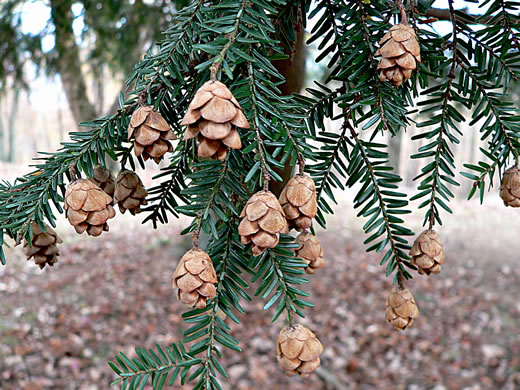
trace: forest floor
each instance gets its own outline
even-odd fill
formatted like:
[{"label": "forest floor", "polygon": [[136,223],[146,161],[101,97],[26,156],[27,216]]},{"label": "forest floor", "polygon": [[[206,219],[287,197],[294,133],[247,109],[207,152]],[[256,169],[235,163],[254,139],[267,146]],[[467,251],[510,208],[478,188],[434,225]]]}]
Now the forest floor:
[{"label": "forest floor", "polygon": [[[232,325],[233,334],[241,343],[242,353],[226,351],[223,362],[231,378],[222,381],[225,390],[411,389],[459,390],[496,389],[520,389],[520,280],[518,228],[520,223],[518,210],[504,208],[492,193],[483,207],[474,202],[453,202],[455,216],[444,215],[445,225],[439,229],[445,244],[447,259],[441,275],[429,277],[418,276],[408,284],[418,303],[420,315],[413,328],[400,333],[393,330],[384,321],[385,298],[392,285],[385,276],[378,254],[365,254],[363,244],[362,221],[356,219],[349,198],[342,199],[337,209],[340,216],[329,218],[329,229],[318,233],[326,252],[326,266],[315,273],[305,287],[316,305],[301,322],[315,331],[325,347],[320,371],[306,380],[285,377],[278,368],[275,356],[275,339],[283,320],[270,324],[272,310],[262,312],[263,303],[257,299],[243,305],[249,313],[241,317],[242,326]],[[171,275],[179,258],[188,247],[190,239],[178,237],[187,220],[175,221],[156,230],[140,223],[140,219],[124,215],[110,221],[111,231],[98,238],[76,235],[66,221],[60,220],[58,231],[64,240],[58,265],[42,270],[24,259],[20,247],[8,251],[8,264],[0,269],[0,389],[5,390],[106,390],[115,377],[106,362],[119,350],[134,356],[132,346],[152,347],[157,343],[164,345],[181,339],[184,326],[180,315],[184,310],[171,287]],[[409,226],[420,232],[420,214],[409,217]]]}]

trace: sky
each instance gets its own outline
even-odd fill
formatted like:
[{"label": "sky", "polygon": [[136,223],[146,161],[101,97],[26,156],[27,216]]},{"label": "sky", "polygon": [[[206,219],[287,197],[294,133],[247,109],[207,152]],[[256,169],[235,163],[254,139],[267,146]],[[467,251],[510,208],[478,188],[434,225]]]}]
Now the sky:
[{"label": "sky", "polygon": [[[30,96],[31,103],[36,107],[43,111],[59,107],[66,108],[67,103],[59,82],[55,80],[49,80],[45,76],[41,76],[33,80]],[[50,8],[45,0],[34,0],[25,2],[21,10],[22,18],[22,29],[24,33],[38,34],[45,29],[52,29],[53,25],[48,25],[50,17]],[[73,27],[75,34],[79,37],[84,26],[82,15],[83,6],[80,3],[73,4],[73,12],[75,16]],[[454,0],[455,8],[460,9],[466,8],[473,13],[482,13],[477,4],[467,2],[463,0]],[[433,28],[440,34],[444,35],[451,31],[451,22],[447,21],[440,21],[433,24]],[[48,51],[52,50],[54,46],[54,38],[52,34],[48,34],[43,40],[43,50]],[[447,0],[436,0],[432,7],[443,8],[447,8]],[[310,24],[312,27],[312,20]]]}]

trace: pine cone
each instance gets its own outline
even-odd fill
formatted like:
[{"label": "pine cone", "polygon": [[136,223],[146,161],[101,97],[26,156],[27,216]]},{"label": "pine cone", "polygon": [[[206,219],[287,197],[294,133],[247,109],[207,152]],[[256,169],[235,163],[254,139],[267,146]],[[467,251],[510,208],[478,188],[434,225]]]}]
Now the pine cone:
[{"label": "pine cone", "polygon": [[516,166],[510,168],[505,171],[502,180],[500,190],[500,195],[504,202],[506,206],[516,207],[520,207],[520,167]]},{"label": "pine cone", "polygon": [[319,367],[321,362],[319,356],[323,351],[323,346],[314,333],[302,325],[297,324],[285,328],[280,331],[277,341],[277,355],[280,367],[287,375],[292,376],[297,373],[302,377],[307,377]]},{"label": "pine cone", "polygon": [[417,68],[417,63],[421,62],[419,42],[412,26],[400,23],[391,27],[379,43],[380,47],[376,52],[376,56],[381,55],[382,57],[379,63],[380,75],[379,77],[381,81],[388,81],[397,86],[399,86],[411,77],[412,71]]},{"label": "pine cone", "polygon": [[182,257],[173,275],[173,287],[178,289],[178,298],[183,303],[191,307],[202,309],[206,307],[207,299],[213,298],[216,294],[216,290],[217,276],[211,260],[208,254],[200,249],[191,249]]},{"label": "pine cone", "polygon": [[409,253],[412,258],[411,260],[411,264],[417,266],[419,274],[425,274],[430,275],[430,273],[438,274],[441,270],[441,266],[445,261],[445,255],[443,246],[439,235],[433,230],[426,230],[419,235],[415,241]]},{"label": "pine cone", "polygon": [[268,191],[259,191],[252,196],[247,202],[240,216],[244,217],[238,228],[242,243],[246,244],[252,241],[252,249],[253,255],[258,256],[267,248],[274,248],[278,245],[280,233],[288,233],[288,226],[281,205],[273,194]]},{"label": "pine cone", "polygon": [[307,274],[314,274],[315,270],[323,267],[325,263],[323,257],[323,248],[320,242],[317,237],[312,234],[308,232],[302,232],[297,236],[295,242],[300,245],[295,251],[295,256],[302,259],[308,266],[304,269]]},{"label": "pine cone", "polygon": [[25,254],[29,261],[32,257],[35,263],[42,269],[47,265],[52,266],[58,262],[59,250],[58,252],[57,244],[63,242],[57,234],[49,225],[45,223],[45,233],[38,223],[34,222],[31,224],[33,236],[31,246],[29,244],[27,240],[25,240],[23,245]]},{"label": "pine cone", "polygon": [[184,140],[190,139],[198,136],[199,141],[198,152],[198,156],[202,158],[209,157],[213,159],[225,160],[229,149],[240,149],[242,146],[240,136],[238,132],[237,127],[248,129],[250,126],[247,119],[243,113],[240,105],[224,83],[217,81],[207,81],[195,94],[193,100],[190,104],[187,112],[181,124],[188,126],[184,135]]},{"label": "pine cone", "polygon": [[94,166],[94,174],[92,178],[90,178],[91,181],[102,189],[106,193],[112,197],[113,197],[115,190],[115,180],[114,176],[111,171],[105,168],[100,165]]},{"label": "pine cone", "polygon": [[418,318],[419,312],[413,296],[408,289],[401,289],[395,286],[387,298],[385,314],[386,321],[392,324],[395,329],[402,330],[412,326],[414,319]]},{"label": "pine cone", "polygon": [[144,160],[151,158],[158,164],[165,153],[173,151],[173,147],[169,141],[177,138],[166,121],[159,112],[154,111],[152,106],[141,106],[133,113],[128,131],[128,141],[134,136],[134,150],[137,157],[142,155]]},{"label": "pine cone", "polygon": [[294,228],[299,231],[311,228],[312,219],[317,215],[317,200],[315,183],[310,176],[297,174],[290,179],[280,195],[280,202],[282,206],[290,228]]},{"label": "pine cone", "polygon": [[111,205],[113,199],[90,180],[86,179],[78,179],[68,185],[65,195],[65,200],[64,207],[66,211],[66,217],[79,235],[86,230],[88,235],[94,236],[98,236],[104,231],[108,231],[108,226],[107,221],[115,216],[115,211]]},{"label": "pine cone", "polygon": [[128,209],[132,215],[141,212],[140,206],[148,204],[145,198],[148,194],[139,177],[135,172],[128,170],[122,170],[117,177],[114,198],[115,201],[118,205],[120,212],[124,214]]}]

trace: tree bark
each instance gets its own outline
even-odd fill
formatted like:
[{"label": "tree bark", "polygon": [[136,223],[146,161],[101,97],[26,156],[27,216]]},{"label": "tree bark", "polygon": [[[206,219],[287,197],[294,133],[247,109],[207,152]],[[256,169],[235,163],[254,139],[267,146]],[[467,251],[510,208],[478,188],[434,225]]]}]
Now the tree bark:
[{"label": "tree bark", "polygon": [[15,162],[15,158],[16,152],[15,154],[16,144],[16,118],[19,100],[20,94],[20,89],[16,88],[14,91],[13,100],[11,111],[9,115],[8,122],[9,142],[9,146],[7,160],[9,162]]},{"label": "tree bark", "polygon": [[57,66],[69,105],[74,118],[77,123],[94,119],[97,115],[94,105],[88,99],[86,84],[84,76],[82,72],[79,48],[76,43],[75,37],[72,26],[73,22],[72,5],[72,0],[50,0],[51,10],[51,18],[55,27],[55,49],[58,55]]},{"label": "tree bark", "polygon": [[396,174],[401,174],[400,158],[401,154],[401,147],[402,135],[403,131],[399,131],[394,137],[388,131],[388,148],[390,164],[393,167]]},{"label": "tree bark", "polygon": [[[305,36],[305,32],[302,27],[301,29],[295,29],[296,39],[292,52],[293,53],[285,53],[289,55],[289,59],[286,60],[274,61],[273,64],[277,69],[285,78],[285,83],[279,87],[283,95],[291,95],[289,94],[300,92],[304,85],[305,77],[305,63],[306,57]],[[283,182],[272,181],[270,185],[270,190],[277,196],[279,195],[293,174],[294,168],[288,162],[283,169],[274,169],[283,178]]]},{"label": "tree bark", "polygon": [[2,116],[0,111],[0,161],[4,161],[6,156],[5,139],[5,130]]}]

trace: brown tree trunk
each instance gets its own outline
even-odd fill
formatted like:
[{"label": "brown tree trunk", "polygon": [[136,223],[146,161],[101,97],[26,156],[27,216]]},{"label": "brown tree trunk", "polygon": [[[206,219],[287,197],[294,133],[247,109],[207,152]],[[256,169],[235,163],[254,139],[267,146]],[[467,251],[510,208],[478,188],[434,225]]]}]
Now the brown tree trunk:
[{"label": "brown tree trunk", "polygon": [[7,159],[8,162],[15,162],[15,158],[16,152],[15,153],[16,145],[16,119],[19,100],[20,94],[20,89],[16,88],[14,91],[13,100],[8,120],[9,144],[8,154]]},{"label": "brown tree trunk", "polygon": [[51,10],[51,18],[55,27],[56,42],[55,47],[58,55],[57,66],[69,105],[74,118],[77,123],[94,119],[96,116],[96,111],[93,105],[88,98],[86,84],[81,67],[80,53],[75,38],[72,26],[73,22],[73,14],[71,8],[72,4],[72,0],[50,0]]},{"label": "brown tree trunk", "polygon": [[390,132],[388,132],[388,149],[390,164],[393,167],[396,174],[401,174],[401,168],[400,164],[402,135],[403,131],[399,131],[395,136],[392,136]]},{"label": "brown tree trunk", "polygon": [[0,114],[0,161],[4,161],[5,159],[6,154],[5,150],[5,130],[2,115],[1,111]]},{"label": "brown tree trunk", "polygon": [[[305,63],[306,57],[305,36],[305,32],[302,28],[295,30],[295,33],[297,38],[291,53],[285,53],[289,55],[289,59],[272,62],[277,69],[285,78],[285,83],[279,87],[284,95],[300,92],[304,86],[305,76]],[[293,168],[288,162],[283,169],[276,169],[276,172],[283,178],[283,182],[279,182],[271,181],[270,190],[277,196],[280,194],[286,184],[293,174],[294,166]]]}]

